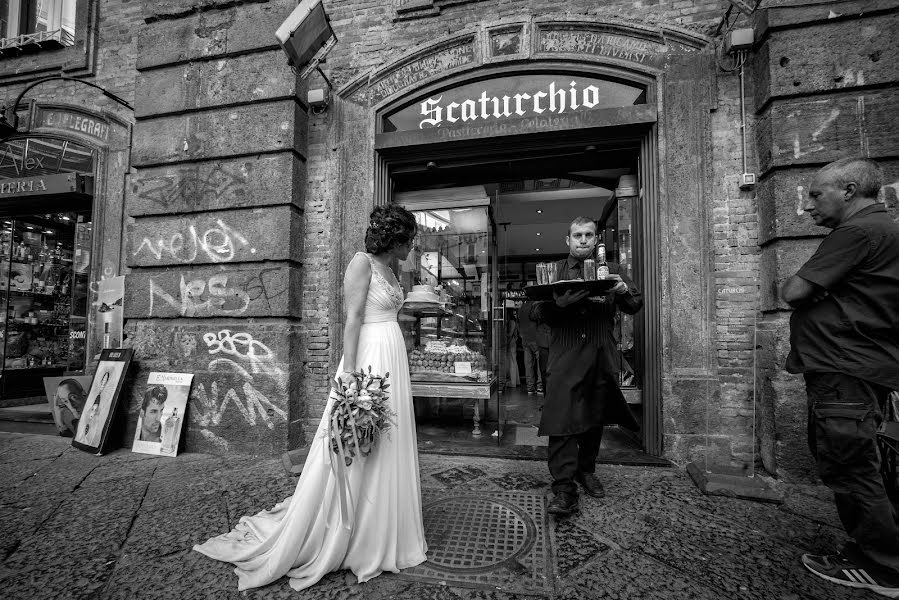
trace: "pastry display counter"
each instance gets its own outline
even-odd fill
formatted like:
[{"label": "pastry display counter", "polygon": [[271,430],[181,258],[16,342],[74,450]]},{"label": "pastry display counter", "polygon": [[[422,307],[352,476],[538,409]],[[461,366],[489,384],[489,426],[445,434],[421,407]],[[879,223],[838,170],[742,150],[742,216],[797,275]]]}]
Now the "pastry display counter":
[{"label": "pastry display counter", "polygon": [[399,320],[406,341],[414,397],[425,399],[466,399],[474,401],[474,436],[482,435],[482,422],[497,419],[497,437],[501,429],[501,408],[498,403],[492,412],[488,410],[488,401],[497,398],[496,363],[493,350],[490,319],[495,268],[492,225],[489,214],[488,200],[485,196],[482,203],[469,202],[461,206],[438,200],[414,204],[403,204],[415,214],[418,225],[418,234],[414,251],[399,266],[401,284],[408,293]]}]

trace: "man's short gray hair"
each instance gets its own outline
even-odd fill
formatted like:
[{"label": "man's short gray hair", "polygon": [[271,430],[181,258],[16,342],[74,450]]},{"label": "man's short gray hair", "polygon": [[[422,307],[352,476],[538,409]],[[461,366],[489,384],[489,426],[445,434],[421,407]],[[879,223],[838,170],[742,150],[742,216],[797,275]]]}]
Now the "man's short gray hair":
[{"label": "man's short gray hair", "polygon": [[847,157],[827,164],[820,170],[818,174],[827,174],[831,179],[833,184],[841,188],[851,182],[857,184],[857,194],[862,197],[876,199],[883,184],[884,177],[882,169],[878,163],[868,158],[862,157]]}]

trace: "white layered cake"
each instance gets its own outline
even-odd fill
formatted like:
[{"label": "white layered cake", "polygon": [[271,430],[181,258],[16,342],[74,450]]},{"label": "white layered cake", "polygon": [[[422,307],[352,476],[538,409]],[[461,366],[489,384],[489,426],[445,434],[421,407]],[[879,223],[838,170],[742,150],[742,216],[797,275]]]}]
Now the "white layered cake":
[{"label": "white layered cake", "polygon": [[439,303],[439,298],[435,291],[433,286],[429,285],[414,285],[411,291],[407,294],[405,302],[430,303]]}]

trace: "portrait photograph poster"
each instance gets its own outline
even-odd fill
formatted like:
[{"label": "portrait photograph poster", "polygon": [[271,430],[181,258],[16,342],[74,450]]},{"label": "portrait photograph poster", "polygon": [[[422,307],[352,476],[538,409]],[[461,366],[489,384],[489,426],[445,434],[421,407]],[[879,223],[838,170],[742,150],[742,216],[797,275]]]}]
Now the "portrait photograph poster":
[{"label": "portrait photograph poster", "polygon": [[85,405],[87,392],[91,382],[91,376],[63,376],[59,377],[47,377],[43,378],[46,394],[54,421],[59,435],[66,437],[74,437],[76,433],[78,424]]},{"label": "portrait photograph poster", "polygon": [[163,456],[177,456],[180,437],[193,374],[155,372],[151,372],[141,396],[141,405],[132,451]]},{"label": "portrait photograph poster", "polygon": [[78,423],[76,434],[71,445],[87,452],[102,454],[111,449],[119,440],[118,435],[111,435],[111,431],[117,423],[115,418],[119,409],[122,388],[134,350],[130,349],[108,349],[101,352],[97,368],[91,382],[83,411]]}]

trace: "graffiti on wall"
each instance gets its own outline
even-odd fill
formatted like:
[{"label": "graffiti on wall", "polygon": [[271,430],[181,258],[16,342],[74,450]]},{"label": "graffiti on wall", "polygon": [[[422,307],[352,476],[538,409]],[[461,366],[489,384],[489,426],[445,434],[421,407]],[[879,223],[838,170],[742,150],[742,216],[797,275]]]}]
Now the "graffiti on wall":
[{"label": "graffiti on wall", "polygon": [[[132,254],[136,256],[149,254],[157,261],[173,261],[182,263],[205,262],[221,263],[233,261],[237,250],[249,245],[247,238],[235,229],[218,219],[214,225],[199,233],[195,225],[190,225],[186,233],[176,232],[170,235],[144,238]],[[256,248],[248,248],[251,255],[256,253]]]},{"label": "graffiti on wall", "polygon": [[[177,369],[196,373],[191,393],[190,419],[204,440],[216,446],[222,451],[227,451],[237,442],[223,433],[236,422],[251,428],[271,430],[287,422],[288,375],[276,352],[258,334],[230,329],[207,331],[154,326],[139,328],[132,338],[135,351],[151,370],[159,362],[164,362],[169,369]],[[131,412],[139,410],[140,398],[135,398]],[[240,434],[241,441],[249,438],[244,434]]]},{"label": "graffiti on wall", "polygon": [[181,202],[185,202],[192,206],[235,196],[246,186],[249,180],[249,169],[242,164],[236,169],[227,169],[220,164],[204,175],[200,172],[183,170],[177,173],[142,179],[137,198],[164,207]]},{"label": "graffiti on wall", "polygon": [[254,314],[272,315],[281,310],[289,290],[289,274],[282,266],[256,269],[251,272],[237,271],[231,273],[199,274],[165,274],[149,277],[146,292],[139,290],[147,295],[147,316],[168,317],[174,316],[191,317],[236,316]]},{"label": "graffiti on wall", "polygon": [[250,298],[244,289],[228,286],[228,274],[216,274],[206,278],[198,278],[186,280],[182,274],[177,298],[169,293],[152,278],[149,283],[149,316],[153,316],[156,305],[162,302],[167,306],[177,311],[181,316],[188,317],[217,316],[233,316],[245,313],[250,304]]}]

